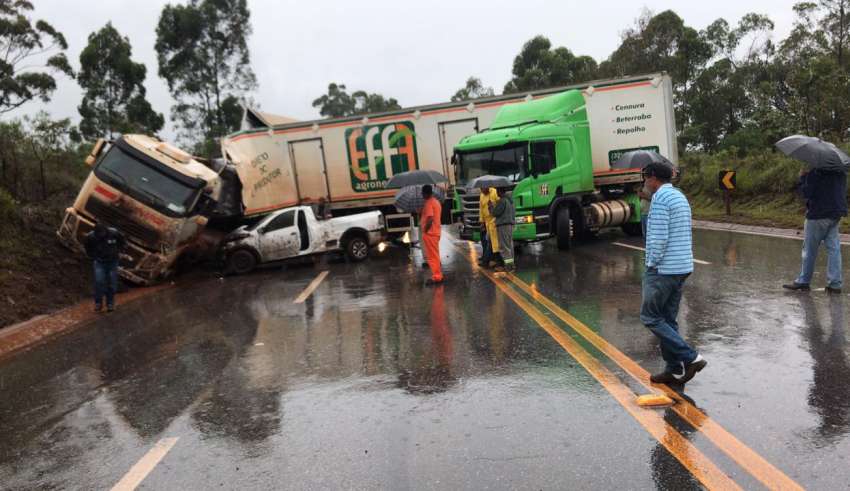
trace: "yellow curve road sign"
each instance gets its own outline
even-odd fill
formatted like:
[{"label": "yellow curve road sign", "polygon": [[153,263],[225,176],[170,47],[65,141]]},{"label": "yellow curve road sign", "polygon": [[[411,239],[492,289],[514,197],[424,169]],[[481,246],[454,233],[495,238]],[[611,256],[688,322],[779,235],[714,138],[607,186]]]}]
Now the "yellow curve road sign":
[{"label": "yellow curve road sign", "polygon": [[730,191],[736,189],[736,171],[728,170],[723,170],[719,172],[718,181],[720,189]]}]

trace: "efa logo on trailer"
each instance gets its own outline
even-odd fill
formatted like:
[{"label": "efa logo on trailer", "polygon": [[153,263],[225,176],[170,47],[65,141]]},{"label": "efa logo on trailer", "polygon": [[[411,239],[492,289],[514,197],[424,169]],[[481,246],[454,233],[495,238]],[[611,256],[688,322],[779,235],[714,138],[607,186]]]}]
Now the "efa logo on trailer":
[{"label": "efa logo on trailer", "polygon": [[384,190],[390,178],[397,173],[419,169],[413,122],[406,121],[376,125],[370,125],[347,129],[345,133],[352,187],[357,192],[367,192]]}]

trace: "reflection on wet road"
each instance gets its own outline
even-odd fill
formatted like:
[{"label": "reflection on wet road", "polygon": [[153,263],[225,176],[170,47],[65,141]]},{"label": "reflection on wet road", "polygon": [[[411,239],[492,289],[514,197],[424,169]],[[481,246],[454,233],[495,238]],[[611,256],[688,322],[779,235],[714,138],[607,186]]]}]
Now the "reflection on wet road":
[{"label": "reflection on wet road", "polygon": [[0,480],[6,488],[105,488],[119,482],[163,439],[179,439],[144,476],[141,487],[177,489],[358,488],[630,488],[769,487],[844,488],[850,480],[850,348],[847,341],[850,299],[814,291],[808,294],[784,293],[779,286],[797,273],[800,245],[798,241],[704,231],[695,233],[695,255],[703,261],[687,284],[680,317],[683,332],[711,362],[670,409],[634,409],[630,397],[651,390],[640,380],[662,366],[655,340],[638,320],[643,252],[613,244],[642,245],[618,235],[605,236],[565,254],[547,243],[527,247],[519,257],[517,278],[496,279],[474,267],[475,249],[445,237],[442,252],[449,282],[441,288],[425,288],[420,255],[395,247],[362,264],[332,263],[304,302],[295,302],[320,272],[308,266],[192,284],[137,301],[83,329],[4,362],[0,368]]}]

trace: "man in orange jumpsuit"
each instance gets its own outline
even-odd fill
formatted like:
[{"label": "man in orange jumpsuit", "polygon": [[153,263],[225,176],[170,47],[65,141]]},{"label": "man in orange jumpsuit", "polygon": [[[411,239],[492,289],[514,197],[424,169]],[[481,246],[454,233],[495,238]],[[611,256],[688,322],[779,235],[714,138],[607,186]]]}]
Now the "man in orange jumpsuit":
[{"label": "man in orange jumpsuit", "polygon": [[433,189],[429,184],[422,187],[422,196],[426,200],[420,214],[420,222],[422,229],[421,239],[425,249],[427,261],[432,274],[432,277],[426,281],[426,284],[432,285],[442,283],[443,277],[441,270],[439,246],[441,231],[441,205],[437,199],[433,197]]}]

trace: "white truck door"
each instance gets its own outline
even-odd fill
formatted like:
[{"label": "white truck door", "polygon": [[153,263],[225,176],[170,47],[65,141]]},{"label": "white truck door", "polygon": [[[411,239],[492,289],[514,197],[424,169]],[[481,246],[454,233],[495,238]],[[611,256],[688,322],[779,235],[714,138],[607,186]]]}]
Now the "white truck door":
[{"label": "white truck door", "polygon": [[448,177],[451,184],[455,185],[455,169],[451,161],[455,146],[463,137],[479,132],[478,118],[469,118],[465,119],[442,122],[438,124],[439,139],[443,170],[443,174]]},{"label": "white truck door", "polygon": [[295,174],[298,195],[302,204],[318,203],[321,198],[329,202],[329,189],[323,143],[321,138],[308,139],[289,142],[290,157]]},{"label": "white truck door", "polygon": [[262,255],[265,261],[270,261],[284,259],[298,255],[300,244],[300,237],[296,223],[296,217],[297,209],[290,209],[278,215],[260,230],[261,236],[259,241]]}]

